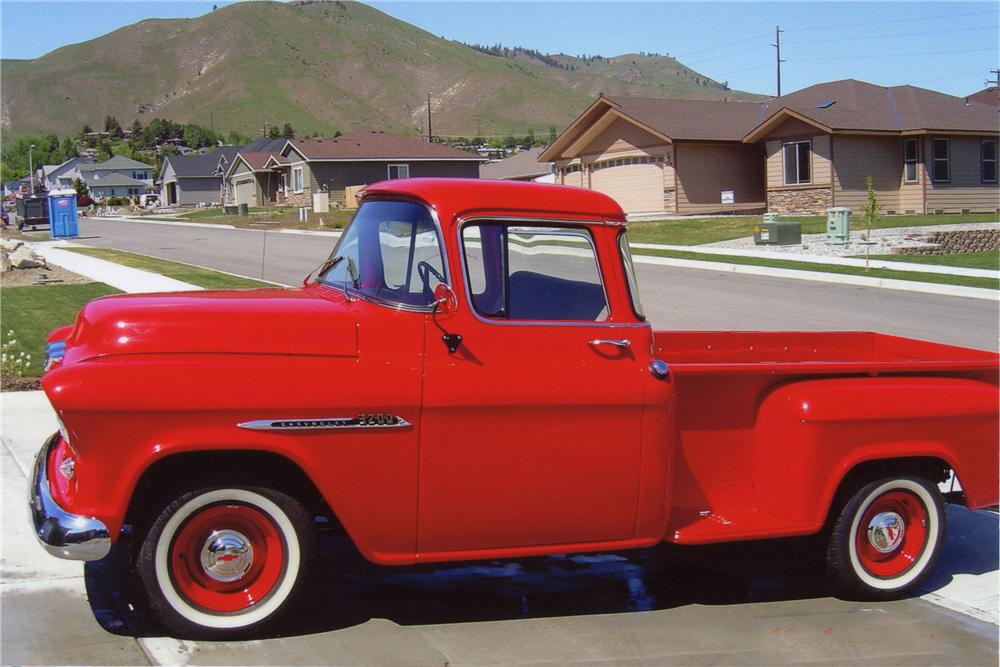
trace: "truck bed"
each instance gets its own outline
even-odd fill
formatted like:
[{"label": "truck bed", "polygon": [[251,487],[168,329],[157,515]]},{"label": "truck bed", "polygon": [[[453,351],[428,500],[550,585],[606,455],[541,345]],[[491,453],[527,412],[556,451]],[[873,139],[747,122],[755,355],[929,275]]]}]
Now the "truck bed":
[{"label": "truck bed", "polygon": [[[691,544],[813,533],[819,526],[776,516],[756,508],[754,498],[760,495],[760,479],[755,477],[755,463],[761,444],[756,438],[758,408],[770,391],[791,381],[850,376],[929,376],[972,379],[997,384],[1000,354],[870,332],[654,332],[656,356],[668,362],[675,389],[676,438],[673,459],[671,512],[665,538],[673,542]],[[928,416],[940,408],[928,405]]]},{"label": "truck bed", "polygon": [[674,374],[790,372],[811,374],[820,373],[875,373],[955,371],[996,371],[1000,366],[1000,357],[997,353],[871,332],[771,332],[655,331],[656,355],[667,361]]}]

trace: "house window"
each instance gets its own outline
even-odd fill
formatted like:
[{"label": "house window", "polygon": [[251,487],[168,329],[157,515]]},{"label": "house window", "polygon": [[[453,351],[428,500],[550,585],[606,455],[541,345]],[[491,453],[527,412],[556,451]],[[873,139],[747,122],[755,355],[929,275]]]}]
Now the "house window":
[{"label": "house window", "polygon": [[784,184],[789,185],[807,184],[811,183],[810,163],[811,141],[788,142],[783,145],[784,161]]},{"label": "house window", "polygon": [[904,181],[910,183],[918,181],[918,140],[915,138],[904,139]]},{"label": "house window", "polygon": [[409,178],[409,168],[408,164],[388,164],[388,179],[402,179]]},{"label": "house window", "polygon": [[300,193],[303,191],[303,169],[300,167],[292,169],[292,173],[293,189],[295,192]]},{"label": "house window", "polygon": [[949,139],[934,138],[932,147],[933,169],[933,181],[945,183],[950,180],[949,147]]},{"label": "house window", "polygon": [[981,143],[981,181],[984,183],[997,183],[997,140],[983,140]]}]

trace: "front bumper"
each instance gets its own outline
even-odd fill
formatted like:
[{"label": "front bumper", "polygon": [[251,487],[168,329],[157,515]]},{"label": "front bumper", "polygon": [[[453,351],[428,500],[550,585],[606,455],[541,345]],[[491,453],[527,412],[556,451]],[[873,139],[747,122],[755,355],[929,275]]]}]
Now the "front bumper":
[{"label": "front bumper", "polygon": [[111,540],[106,525],[98,519],[69,513],[57,504],[51,494],[47,467],[50,453],[59,441],[60,435],[56,433],[48,439],[36,458],[30,489],[29,507],[36,536],[42,546],[49,554],[64,559],[90,561],[102,559],[110,552]]}]

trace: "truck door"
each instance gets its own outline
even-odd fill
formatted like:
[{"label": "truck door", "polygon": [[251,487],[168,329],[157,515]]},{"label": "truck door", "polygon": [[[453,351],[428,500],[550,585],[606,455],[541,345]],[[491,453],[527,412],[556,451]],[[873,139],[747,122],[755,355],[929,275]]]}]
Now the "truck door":
[{"label": "truck door", "polygon": [[[487,222],[465,224],[460,234],[462,261],[452,261],[452,274],[463,272],[466,296],[452,317],[427,317],[425,370],[419,475],[418,552],[424,554],[510,548],[617,541],[634,536],[639,476],[642,407],[641,358],[648,362],[649,326],[608,323],[609,302],[591,236],[586,229]],[[443,332],[460,334],[463,342],[454,354],[442,343]]]}]

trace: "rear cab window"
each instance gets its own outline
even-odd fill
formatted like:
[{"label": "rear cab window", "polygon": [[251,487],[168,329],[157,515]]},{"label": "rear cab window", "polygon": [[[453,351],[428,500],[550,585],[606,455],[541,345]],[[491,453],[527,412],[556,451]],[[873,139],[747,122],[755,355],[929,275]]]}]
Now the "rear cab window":
[{"label": "rear cab window", "polygon": [[609,305],[593,241],[587,229],[527,224],[507,224],[485,221],[464,225],[461,232],[462,249],[465,260],[470,303],[480,317],[499,320],[539,321],[603,322],[609,318]]}]

